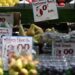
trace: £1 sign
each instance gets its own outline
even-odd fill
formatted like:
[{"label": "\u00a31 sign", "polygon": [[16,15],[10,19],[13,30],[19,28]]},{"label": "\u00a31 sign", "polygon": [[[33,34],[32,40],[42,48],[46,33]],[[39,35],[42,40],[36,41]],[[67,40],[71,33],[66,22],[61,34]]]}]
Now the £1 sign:
[{"label": "\u00a31 sign", "polygon": [[8,37],[10,36],[7,36],[3,37],[3,57],[7,57],[11,54],[16,53],[16,55],[21,55],[19,54],[24,53],[31,52],[32,48],[32,37],[19,37],[21,36],[17,37],[16,36],[12,36]]}]

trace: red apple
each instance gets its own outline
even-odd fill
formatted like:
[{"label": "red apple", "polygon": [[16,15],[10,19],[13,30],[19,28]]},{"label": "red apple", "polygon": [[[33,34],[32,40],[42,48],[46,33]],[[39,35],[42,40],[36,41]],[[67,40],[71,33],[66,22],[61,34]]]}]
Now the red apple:
[{"label": "red apple", "polygon": [[65,6],[65,3],[59,3],[59,6]]}]

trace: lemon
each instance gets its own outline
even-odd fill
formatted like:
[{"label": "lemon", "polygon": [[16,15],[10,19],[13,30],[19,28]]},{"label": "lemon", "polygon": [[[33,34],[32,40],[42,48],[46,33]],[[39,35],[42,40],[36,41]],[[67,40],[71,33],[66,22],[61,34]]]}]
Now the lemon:
[{"label": "lemon", "polygon": [[4,4],[5,7],[9,7],[9,4],[7,3]]},{"label": "lemon", "polygon": [[2,4],[5,4],[6,2],[6,0],[1,1]]},{"label": "lemon", "polygon": [[9,4],[12,4],[14,2],[11,0],[7,0],[5,1]]},{"label": "lemon", "polygon": [[11,3],[11,4],[8,5],[10,6],[15,6],[15,3]]},{"label": "lemon", "polygon": [[6,2],[7,1],[2,1],[2,6],[5,6]]},{"label": "lemon", "polygon": [[0,75],[3,75],[3,70],[4,69],[0,68]]},{"label": "lemon", "polygon": [[0,0],[0,2],[1,4],[3,0]]},{"label": "lemon", "polygon": [[15,3],[19,3],[19,0],[14,0]]},{"label": "lemon", "polygon": [[0,3],[0,7],[2,7],[2,3]]}]

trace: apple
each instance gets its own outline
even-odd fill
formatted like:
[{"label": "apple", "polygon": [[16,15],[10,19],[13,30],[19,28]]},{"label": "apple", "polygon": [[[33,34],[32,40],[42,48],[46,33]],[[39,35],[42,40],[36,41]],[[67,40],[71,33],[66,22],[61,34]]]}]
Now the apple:
[{"label": "apple", "polygon": [[9,70],[9,75],[18,75],[20,73],[18,72],[17,72],[12,69]]},{"label": "apple", "polygon": [[4,69],[0,68],[0,75],[3,75],[3,70]]},{"label": "apple", "polygon": [[19,58],[23,61],[27,60],[26,59],[25,57],[21,55],[22,56],[17,57]]},{"label": "apple", "polygon": [[10,64],[8,64],[9,68],[13,68],[13,67],[15,64],[16,60],[13,58],[11,58],[8,63]]},{"label": "apple", "polygon": [[26,66],[25,68],[28,70],[33,69],[37,68],[35,67],[37,66],[33,63],[35,62],[29,62]]},{"label": "apple", "polygon": [[25,57],[29,62],[34,60],[33,59],[33,58],[32,54],[28,54],[30,55],[26,55]]},{"label": "apple", "polygon": [[25,68],[28,63],[27,59],[25,59],[21,62],[23,62],[23,67]]},{"label": "apple", "polygon": [[65,3],[61,3],[63,2],[59,3],[59,6],[65,6]]},{"label": "apple", "polygon": [[14,70],[16,71],[20,71],[23,67],[23,65],[21,59],[17,59],[14,66]]},{"label": "apple", "polygon": [[19,74],[20,75],[28,75],[28,70],[24,68],[22,68]]},{"label": "apple", "polygon": [[38,73],[36,69],[32,69],[29,71],[29,75],[37,75]]}]

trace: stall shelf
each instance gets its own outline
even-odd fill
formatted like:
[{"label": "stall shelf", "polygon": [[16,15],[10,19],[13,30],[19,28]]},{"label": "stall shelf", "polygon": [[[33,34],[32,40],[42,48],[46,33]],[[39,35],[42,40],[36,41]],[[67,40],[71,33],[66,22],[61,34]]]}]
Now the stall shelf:
[{"label": "stall shelf", "polygon": [[[21,20],[23,24],[30,23],[34,22],[33,15],[32,5],[30,4],[21,4],[19,5],[18,5],[14,7],[0,7],[0,12],[21,12]],[[51,23],[52,22],[75,22],[75,8],[71,8],[73,9],[69,8],[68,9],[64,7],[58,7],[58,11],[59,19],[55,20],[51,20],[47,21]],[[65,9],[64,10],[64,8],[65,8]]]}]

